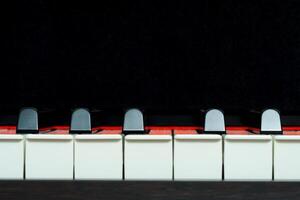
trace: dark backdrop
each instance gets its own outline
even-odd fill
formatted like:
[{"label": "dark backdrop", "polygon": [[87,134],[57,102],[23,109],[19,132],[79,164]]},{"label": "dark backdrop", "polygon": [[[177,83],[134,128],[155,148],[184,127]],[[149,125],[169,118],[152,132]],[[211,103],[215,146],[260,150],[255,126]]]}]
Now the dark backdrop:
[{"label": "dark backdrop", "polygon": [[1,64],[2,72],[0,82],[1,92],[0,109],[11,109],[23,106],[51,107],[61,109],[83,106],[95,108],[122,108],[132,106],[168,108],[200,108],[217,107],[225,109],[260,109],[266,107],[275,107],[285,110],[300,110],[300,25],[300,1],[223,1],[219,2],[203,1],[199,4],[172,1],[155,3],[151,1],[140,3],[134,3],[125,1],[121,4],[109,1],[102,4],[82,3],[39,0],[41,1],[19,1],[8,9],[9,13],[6,17],[9,24],[7,36],[2,38],[4,42],[3,48],[4,52]]}]

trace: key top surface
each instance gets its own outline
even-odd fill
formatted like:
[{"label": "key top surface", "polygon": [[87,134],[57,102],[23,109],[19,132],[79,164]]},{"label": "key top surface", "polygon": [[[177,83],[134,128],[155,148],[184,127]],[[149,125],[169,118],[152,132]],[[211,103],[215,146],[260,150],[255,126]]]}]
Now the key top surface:
[{"label": "key top surface", "polygon": [[41,180],[45,179],[52,180],[69,180],[73,179],[73,135],[58,135],[42,134],[34,135],[30,134],[26,136],[26,148],[25,173],[26,179],[36,179]]},{"label": "key top surface", "polygon": [[117,133],[110,134],[101,134],[101,131],[99,134],[77,135],[75,137],[75,179],[88,180],[122,180],[123,176],[123,137],[120,133],[122,132],[120,130],[118,135]]},{"label": "key top surface", "polygon": [[172,140],[171,131],[166,135],[147,134],[129,135],[125,135],[124,150],[124,164],[125,180],[172,180],[173,172],[173,144]]},{"label": "key top surface", "polygon": [[196,180],[200,181],[217,180],[222,180],[222,136],[218,135],[210,134],[195,134],[191,130],[189,135],[187,130],[184,135],[181,131],[176,131],[175,129],[174,134],[174,180]]}]

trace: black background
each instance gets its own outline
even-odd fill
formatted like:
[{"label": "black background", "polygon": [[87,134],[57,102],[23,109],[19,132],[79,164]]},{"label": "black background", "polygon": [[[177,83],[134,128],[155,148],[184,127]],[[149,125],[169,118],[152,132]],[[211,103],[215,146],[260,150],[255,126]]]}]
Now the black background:
[{"label": "black background", "polygon": [[34,106],[41,108],[67,109],[82,106],[93,108],[124,108],[134,106],[146,108],[164,108],[168,109],[181,108],[203,108],[216,107],[225,109],[261,109],[267,107],[273,107],[288,111],[300,109],[300,26],[300,1],[223,1],[219,2],[203,1],[199,4],[171,1],[146,2],[134,3],[125,1],[121,4],[109,1],[101,4],[41,0],[39,1],[19,1],[14,5],[8,7],[7,19],[9,26],[7,36],[2,38],[4,42],[2,64],[0,109],[18,109],[23,106]]}]

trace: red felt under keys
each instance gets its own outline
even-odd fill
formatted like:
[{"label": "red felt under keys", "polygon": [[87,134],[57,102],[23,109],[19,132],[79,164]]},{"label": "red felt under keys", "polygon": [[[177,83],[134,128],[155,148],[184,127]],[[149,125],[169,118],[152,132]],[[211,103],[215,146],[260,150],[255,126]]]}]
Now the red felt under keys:
[{"label": "red felt under keys", "polygon": [[0,134],[16,134],[16,127],[14,126],[1,126],[0,129]]},{"label": "red felt under keys", "polygon": [[171,135],[172,134],[172,130],[150,130],[149,135]]},{"label": "red felt under keys", "polygon": [[228,130],[227,129],[226,134],[231,135],[247,135],[254,134],[252,132],[245,130]]},{"label": "red felt under keys", "polygon": [[97,134],[107,134],[112,135],[110,134],[117,135],[122,133],[122,131],[120,130],[103,130],[96,133]]},{"label": "red felt under keys", "polygon": [[197,130],[193,129],[195,130],[174,130],[174,134],[198,134]]}]

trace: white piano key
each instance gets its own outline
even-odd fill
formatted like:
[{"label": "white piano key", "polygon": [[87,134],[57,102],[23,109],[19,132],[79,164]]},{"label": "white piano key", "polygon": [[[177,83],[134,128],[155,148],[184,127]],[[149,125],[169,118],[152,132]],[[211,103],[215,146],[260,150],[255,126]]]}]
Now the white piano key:
[{"label": "white piano key", "polygon": [[300,181],[300,159],[299,155],[300,149],[300,135],[276,135],[278,136],[274,136],[274,180],[277,181]]},{"label": "white piano key", "polygon": [[124,153],[124,162],[125,180],[172,180],[173,172],[173,158],[172,135],[159,135],[137,134],[125,136]]},{"label": "white piano key", "polygon": [[224,179],[232,181],[268,181],[272,180],[272,136],[268,135],[226,135],[224,143]]},{"label": "white piano key", "polygon": [[24,173],[24,137],[23,135],[19,135],[3,134],[4,135],[0,135],[0,179],[23,179]]},{"label": "white piano key", "polygon": [[91,134],[87,135],[75,135],[75,179],[85,179],[90,180],[94,179],[103,180],[122,180],[123,176],[123,142],[122,135],[118,134]]},{"label": "white piano key", "polygon": [[32,134],[31,134],[26,136],[25,171],[25,175],[26,179],[39,179],[68,180],[73,179],[73,136],[71,135]]},{"label": "white piano key", "polygon": [[222,180],[222,135],[206,134],[196,134],[192,135],[184,134],[175,134],[174,141],[174,180],[190,180],[188,181],[198,180],[209,181]]}]

